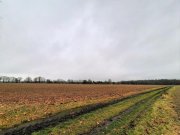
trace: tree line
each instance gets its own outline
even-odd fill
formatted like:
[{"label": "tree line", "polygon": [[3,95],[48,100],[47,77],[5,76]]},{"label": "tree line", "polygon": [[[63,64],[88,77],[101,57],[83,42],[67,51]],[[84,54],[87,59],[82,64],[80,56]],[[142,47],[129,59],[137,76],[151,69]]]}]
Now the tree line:
[{"label": "tree line", "polygon": [[91,84],[96,83],[94,84],[98,83],[96,84],[103,83],[110,83],[112,82],[111,79],[109,79],[106,81],[92,81],[91,79],[85,80],[78,80],[68,79],[69,80],[58,79],[54,80],[50,79],[46,79],[45,77],[37,76],[39,77],[30,78],[32,77],[27,77],[23,79],[22,77],[12,77],[4,76],[0,76],[0,83],[62,83],[77,84]]},{"label": "tree line", "polygon": [[105,81],[94,81],[90,79],[86,80],[79,80],[67,79],[69,80],[57,79],[55,80],[47,79],[44,77],[39,76],[37,77],[31,78],[33,77],[27,77],[23,79],[22,77],[16,77],[0,76],[0,83],[53,83],[70,84],[132,84],[139,85],[137,84],[150,85],[180,85],[180,80],[176,79],[163,79],[147,80],[137,80],[121,81],[113,81],[110,79],[109,79]]},{"label": "tree line", "polygon": [[137,84],[152,85],[180,85],[180,80],[176,79],[158,79],[154,80],[137,80],[125,81],[121,81],[121,84]]}]

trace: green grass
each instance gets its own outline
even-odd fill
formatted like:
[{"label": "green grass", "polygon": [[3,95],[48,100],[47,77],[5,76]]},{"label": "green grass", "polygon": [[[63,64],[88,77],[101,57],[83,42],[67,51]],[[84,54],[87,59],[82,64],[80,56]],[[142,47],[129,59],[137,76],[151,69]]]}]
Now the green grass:
[{"label": "green grass", "polygon": [[174,93],[174,88],[171,88],[171,89],[154,103],[143,115],[135,120],[133,124],[134,126],[134,127],[126,131],[126,134],[129,135],[151,135],[178,135],[178,128],[179,128],[177,124],[177,115],[174,109],[172,102],[173,102],[172,93]]},{"label": "green grass", "polygon": [[[72,135],[81,134],[89,131],[94,127],[104,122],[104,120],[108,119],[119,114],[121,112],[130,107],[136,103],[153,95],[159,92],[160,91],[152,91],[152,92],[137,96],[137,97],[130,98],[118,103],[111,105],[107,107],[102,108],[80,116],[74,119],[69,120],[65,122],[63,122],[58,125],[54,127],[49,127],[45,129],[38,132],[33,133],[33,135],[48,135],[46,134],[57,135],[61,134]],[[83,124],[83,128],[82,126]]]},{"label": "green grass", "polygon": [[125,134],[126,130],[129,130],[129,124],[146,109],[147,109],[147,107],[161,94],[158,94],[154,96],[149,99],[148,99],[143,103],[139,104],[132,109],[129,113],[125,114],[122,118],[112,122],[112,123],[100,132],[99,134],[106,134],[110,135],[119,134]]}]

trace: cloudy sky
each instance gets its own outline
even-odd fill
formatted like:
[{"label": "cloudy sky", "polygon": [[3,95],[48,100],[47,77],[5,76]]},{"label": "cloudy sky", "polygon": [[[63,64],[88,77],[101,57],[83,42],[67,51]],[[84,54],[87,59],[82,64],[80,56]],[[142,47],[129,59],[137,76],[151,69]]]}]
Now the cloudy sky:
[{"label": "cloudy sky", "polygon": [[0,7],[0,75],[31,76],[33,77],[39,75],[53,79],[58,78],[69,79],[67,78],[78,79],[86,79],[90,78],[94,80],[105,80],[109,78],[113,80],[146,79],[173,78],[180,79],[180,0],[91,0],[1,0]]}]

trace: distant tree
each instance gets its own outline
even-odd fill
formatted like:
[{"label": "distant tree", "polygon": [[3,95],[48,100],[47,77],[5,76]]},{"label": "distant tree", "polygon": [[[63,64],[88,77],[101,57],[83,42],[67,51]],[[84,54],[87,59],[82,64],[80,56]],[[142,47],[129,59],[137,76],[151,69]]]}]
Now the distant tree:
[{"label": "distant tree", "polygon": [[90,79],[86,80],[83,80],[82,83],[85,84],[92,84],[94,82]]},{"label": "distant tree", "polygon": [[66,81],[62,79],[58,79],[54,81],[57,83],[65,83]]},{"label": "distant tree", "polygon": [[18,77],[17,80],[19,84],[21,82],[23,78],[22,77]]},{"label": "distant tree", "polygon": [[4,77],[6,76],[1,76],[1,81],[4,83],[5,82],[5,78]]},{"label": "distant tree", "polygon": [[84,81],[81,83],[86,84],[89,82],[87,80],[82,80]]},{"label": "distant tree", "polygon": [[26,77],[24,80],[24,82],[28,83],[32,82],[32,78],[30,77]]},{"label": "distant tree", "polygon": [[34,78],[34,82],[39,83],[45,82],[47,80],[43,77],[39,76],[39,77]]},{"label": "distant tree", "polygon": [[90,79],[89,78],[87,82],[90,84],[92,84],[94,82]]},{"label": "distant tree", "polygon": [[8,82],[10,82],[10,77],[5,76],[1,76],[2,81],[3,83]]},{"label": "distant tree", "polygon": [[111,84],[112,82],[112,80],[110,79],[108,79],[108,83]]},{"label": "distant tree", "polygon": [[47,84],[48,83],[52,83],[53,81],[49,79],[46,79]]},{"label": "distant tree", "polygon": [[69,83],[73,83],[74,81],[72,79],[68,79],[67,82]]},{"label": "distant tree", "polygon": [[172,79],[173,80],[163,79],[157,79],[159,80],[155,79],[157,80],[136,80],[124,81],[118,82],[121,84],[138,84],[153,85],[180,85],[180,80]]},{"label": "distant tree", "polygon": [[13,77],[9,77],[9,81],[7,82],[16,83],[17,79],[18,78]]}]

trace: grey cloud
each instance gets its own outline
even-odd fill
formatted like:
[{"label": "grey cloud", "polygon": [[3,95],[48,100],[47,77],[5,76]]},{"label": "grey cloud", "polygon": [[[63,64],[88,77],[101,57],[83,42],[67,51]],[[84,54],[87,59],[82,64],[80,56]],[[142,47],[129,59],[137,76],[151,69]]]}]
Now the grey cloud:
[{"label": "grey cloud", "polygon": [[112,78],[114,80],[137,79],[170,78],[180,78],[180,15],[180,0],[155,0],[151,1],[137,0],[85,0],[33,0],[29,1],[19,0],[14,1],[8,0],[3,0],[0,6],[0,15],[2,19],[0,19],[0,59],[1,63],[0,70],[0,74],[31,76],[41,75],[50,78],[61,78],[86,79],[90,78],[95,80]]}]

